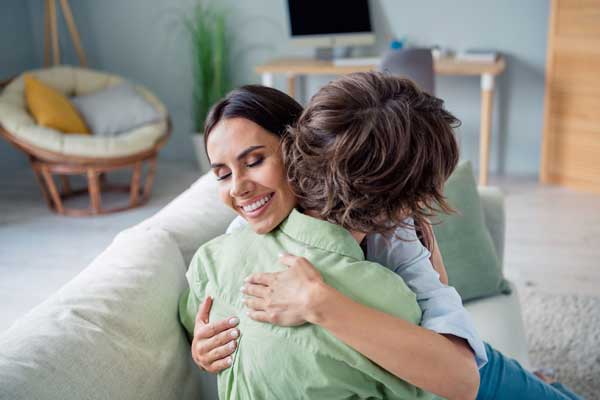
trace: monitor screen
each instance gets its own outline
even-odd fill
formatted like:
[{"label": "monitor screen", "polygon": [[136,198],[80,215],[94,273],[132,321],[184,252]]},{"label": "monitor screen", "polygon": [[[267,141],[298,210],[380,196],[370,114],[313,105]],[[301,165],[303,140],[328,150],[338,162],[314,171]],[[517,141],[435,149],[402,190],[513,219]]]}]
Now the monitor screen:
[{"label": "monitor screen", "polygon": [[343,2],[326,0],[288,0],[290,27],[292,37],[312,35],[330,35],[352,33],[371,33],[371,26],[368,2],[367,0],[348,0]]}]

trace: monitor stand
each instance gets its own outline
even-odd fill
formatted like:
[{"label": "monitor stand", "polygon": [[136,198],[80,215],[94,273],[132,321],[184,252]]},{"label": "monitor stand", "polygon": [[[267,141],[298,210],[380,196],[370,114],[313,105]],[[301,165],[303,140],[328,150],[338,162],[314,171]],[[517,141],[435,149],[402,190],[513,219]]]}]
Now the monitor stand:
[{"label": "monitor stand", "polygon": [[343,47],[317,47],[315,50],[315,59],[320,60],[331,61],[337,58],[350,58],[353,51],[353,46],[345,46]]}]

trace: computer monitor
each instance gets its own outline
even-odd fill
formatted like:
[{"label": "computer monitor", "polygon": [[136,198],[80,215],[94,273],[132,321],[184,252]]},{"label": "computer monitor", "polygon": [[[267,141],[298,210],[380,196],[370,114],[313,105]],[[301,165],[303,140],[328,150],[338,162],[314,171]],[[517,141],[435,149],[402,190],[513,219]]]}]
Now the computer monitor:
[{"label": "computer monitor", "polygon": [[375,40],[370,19],[368,0],[349,0],[343,1],[321,0],[288,0],[288,11],[291,41],[295,44],[329,48],[348,46],[373,44]]}]

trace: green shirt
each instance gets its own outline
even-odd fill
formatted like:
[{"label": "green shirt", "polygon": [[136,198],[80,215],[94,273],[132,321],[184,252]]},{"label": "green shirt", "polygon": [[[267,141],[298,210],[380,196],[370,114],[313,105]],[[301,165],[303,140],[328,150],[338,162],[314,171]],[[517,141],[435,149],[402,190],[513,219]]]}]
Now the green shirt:
[{"label": "green shirt", "polygon": [[297,327],[284,327],[253,321],[246,315],[240,290],[244,278],[255,272],[275,272],[288,268],[277,261],[278,254],[285,252],[305,257],[319,269],[325,282],[353,300],[416,324],[420,322],[421,314],[414,295],[399,276],[378,264],[366,261],[359,245],[348,231],[336,225],[304,215],[294,209],[280,226],[268,234],[258,235],[248,227],[216,238],[200,247],[194,256],[187,274],[190,289],[180,298],[180,319],[191,337],[193,332],[195,317],[200,303],[208,294],[214,298],[210,319],[215,321],[235,315],[240,318],[239,329],[241,333],[231,366],[218,374],[219,398],[225,399],[430,399],[431,395],[387,372],[319,326],[307,324]]}]

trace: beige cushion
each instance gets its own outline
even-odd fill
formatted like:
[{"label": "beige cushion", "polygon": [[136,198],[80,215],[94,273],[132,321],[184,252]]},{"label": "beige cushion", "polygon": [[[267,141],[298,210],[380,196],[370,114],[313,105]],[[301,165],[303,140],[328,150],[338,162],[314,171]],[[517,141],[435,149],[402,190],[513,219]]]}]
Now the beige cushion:
[{"label": "beige cushion", "polygon": [[[111,158],[132,155],[152,148],[158,139],[165,135],[167,130],[167,111],[164,105],[147,89],[138,85],[133,86],[164,116],[160,121],[142,126],[114,137],[97,137],[85,135],[65,135],[58,131],[38,126],[27,110],[24,93],[23,74],[12,81],[0,95],[0,124],[15,137],[28,143],[38,148],[73,156],[105,158]],[[83,95],[120,83],[124,80],[117,76],[83,68],[68,66],[58,66],[49,68],[27,71],[68,96]]]},{"label": "beige cushion", "polygon": [[112,244],[75,278],[44,302],[18,321],[0,336],[0,399],[55,399],[68,400],[91,399],[200,399],[201,371],[193,365],[186,336],[178,320],[178,298],[186,286],[185,276],[186,266],[177,245],[167,232],[159,229],[129,229],[119,234]]},{"label": "beige cushion", "polygon": [[218,195],[218,183],[213,173],[206,173],[191,186],[152,217],[147,219],[137,226],[148,228],[158,228],[168,231],[178,244],[187,265],[200,245],[215,237],[224,233],[228,225],[236,215],[233,210],[223,204]]}]

